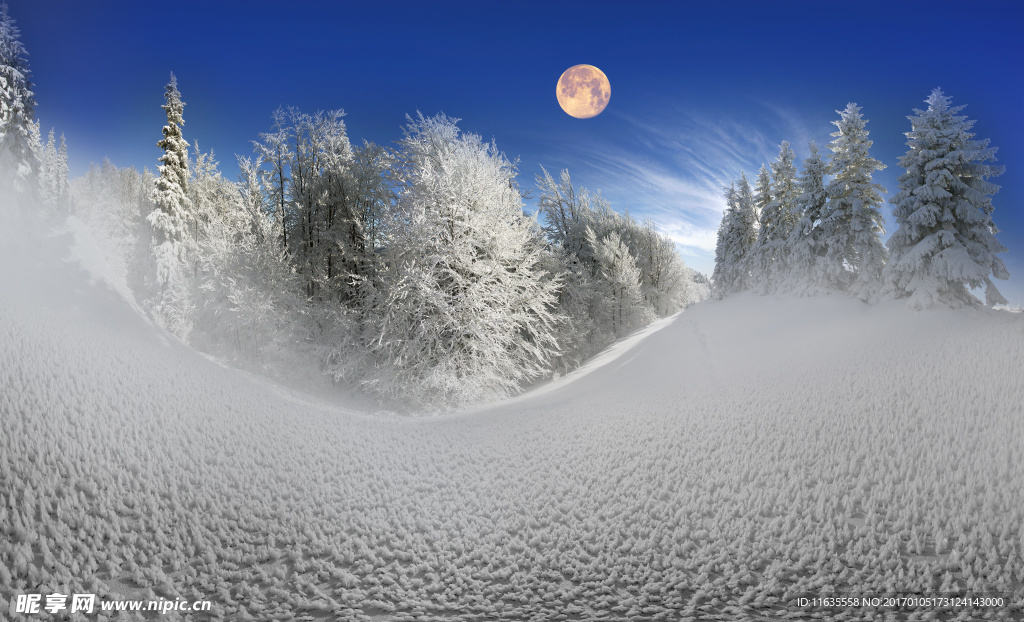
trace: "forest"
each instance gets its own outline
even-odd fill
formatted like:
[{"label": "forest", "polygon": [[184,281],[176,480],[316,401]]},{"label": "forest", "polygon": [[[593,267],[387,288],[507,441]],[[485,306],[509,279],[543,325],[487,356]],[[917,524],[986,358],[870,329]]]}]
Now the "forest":
[{"label": "forest", "polygon": [[[673,241],[653,224],[616,211],[601,194],[574,187],[567,169],[555,177],[542,167],[532,188],[522,187],[517,162],[448,115],[407,115],[402,139],[392,146],[349,140],[343,109],[308,113],[291,106],[276,109],[248,155],[237,155],[239,179],[225,179],[214,154],[185,136],[186,105],[173,72],[166,86],[160,164],[155,173],[102,162],[80,178],[68,180],[67,143],[51,129],[44,144],[36,118],[28,65],[12,19],[5,12],[2,27],[5,81],[2,156],[8,190],[52,222],[73,216],[84,222],[143,310],[158,324],[192,347],[249,369],[311,369],[391,403],[415,408],[467,406],[512,395],[537,380],[567,374],[617,339],[713,294],[717,298],[743,291],[805,295],[845,293],[867,302],[905,298],[912,307],[978,305],[974,292],[983,290],[987,306],[1007,303],[990,278],[1008,279],[990,197],[1000,188],[988,180],[1003,172],[987,140],[974,140],[970,122],[939,88],[929,96],[927,110],[914,110],[893,213],[898,228],[884,244],[883,189],[871,176],[886,166],[871,156],[866,120],[854,102],[841,111],[827,161],[814,143],[799,175],[790,143],[782,141],[777,160],[760,168],[752,188],[745,172],[725,190],[726,207],[719,230],[711,280],[686,267]],[[536,210],[531,215],[524,202],[536,191]]]},{"label": "forest", "polygon": [[104,163],[92,166],[84,177],[68,180],[67,143],[52,131],[43,145],[30,88],[28,66],[12,20],[4,16],[4,72],[12,77],[3,98],[10,113],[3,123],[5,171],[18,203],[38,206],[39,217],[55,222],[72,216],[84,222],[143,310],[158,324],[191,346],[245,368],[271,372],[287,368],[313,370],[361,389],[397,407],[441,409],[494,400],[517,392],[532,381],[566,374],[617,339],[708,296],[709,280],[685,266],[674,243],[649,220],[642,222],[614,210],[600,194],[574,187],[566,170],[556,179],[544,169],[536,176],[537,213],[527,214],[517,163],[479,135],[462,131],[455,117],[410,115],[398,145],[351,144],[342,110],[304,112],[290,106],[273,111],[270,130],[257,136],[251,155],[238,156],[239,179],[225,179],[213,152],[202,152],[198,138],[189,143],[183,131],[186,105],[173,72],[166,87],[160,158],[156,173]]},{"label": "forest", "polygon": [[965,106],[951,106],[951,99],[935,88],[926,101],[928,110],[914,110],[905,154],[900,160],[899,192],[891,199],[897,229],[884,244],[883,187],[872,180],[872,173],[886,167],[868,154],[872,142],[859,106],[851,103],[840,113],[828,163],[812,141],[801,175],[797,176],[794,150],[783,140],[776,161],[759,169],[753,190],[745,173],[725,190],[727,207],[718,232],[712,290],[717,299],[742,291],[811,295],[845,292],[869,303],[884,299],[906,299],[908,306],[919,309],[939,305],[955,308],[980,304],[971,290],[983,290],[986,306],[1008,303],[990,278],[1009,279],[1009,272],[997,254],[1008,250],[996,238],[991,197],[1000,187],[987,180],[1004,172],[1004,167],[993,164],[996,150],[970,132],[974,122],[958,114]]}]

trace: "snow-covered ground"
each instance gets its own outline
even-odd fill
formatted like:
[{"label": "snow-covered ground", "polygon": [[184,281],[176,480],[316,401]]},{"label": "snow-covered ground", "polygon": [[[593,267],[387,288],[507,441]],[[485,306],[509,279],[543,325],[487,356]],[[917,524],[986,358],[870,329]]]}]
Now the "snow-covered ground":
[{"label": "snow-covered ground", "polygon": [[[47,240],[34,267],[1,271],[0,298],[0,619],[18,593],[95,592],[102,597],[210,599],[213,618],[269,620],[666,620],[789,617],[833,619],[926,619],[936,608],[802,607],[797,599],[847,591],[854,595],[997,594],[1018,608],[958,608],[942,617],[1010,619],[1024,615],[1024,314],[983,310],[913,312],[898,304],[870,306],[842,297],[807,299],[743,296],[695,306],[582,373],[510,401],[455,415],[430,418],[381,416],[295,394],[209,360],[162,334],[105,281],[102,262],[68,234]],[[54,255],[78,257],[54,271]]]}]

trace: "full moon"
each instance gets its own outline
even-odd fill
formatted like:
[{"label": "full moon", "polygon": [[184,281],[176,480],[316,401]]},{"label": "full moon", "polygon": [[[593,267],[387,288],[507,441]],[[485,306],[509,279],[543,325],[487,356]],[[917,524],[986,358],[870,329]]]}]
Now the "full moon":
[{"label": "full moon", "polygon": [[569,115],[579,119],[591,118],[601,113],[608,104],[611,92],[610,83],[605,74],[598,68],[590,65],[580,64],[569,68],[559,78],[556,88],[556,94],[559,105]]}]

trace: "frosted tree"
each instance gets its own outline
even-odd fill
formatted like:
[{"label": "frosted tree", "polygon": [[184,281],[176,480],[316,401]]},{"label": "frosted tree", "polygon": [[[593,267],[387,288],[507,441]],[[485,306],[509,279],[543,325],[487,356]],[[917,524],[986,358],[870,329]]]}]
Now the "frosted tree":
[{"label": "frosted tree", "polygon": [[994,236],[998,231],[992,220],[993,206],[990,198],[1000,187],[987,180],[1004,172],[1004,167],[993,165],[996,149],[989,147],[989,140],[973,140],[973,121],[957,114],[964,106],[950,107],[950,98],[936,88],[927,99],[928,110],[915,109],[911,120],[911,131],[907,133],[909,150],[899,161],[906,171],[899,179],[900,191],[894,198],[894,215],[898,227],[889,240],[890,259],[883,272],[883,295],[894,298],[907,298],[909,305],[918,308],[939,304],[955,307],[978,303],[968,288],[985,287],[986,305],[1006,303],[989,276],[1005,279],[1009,276],[1003,261],[996,254],[1007,250]]},{"label": "frosted tree", "polygon": [[260,141],[252,141],[257,155],[257,161],[263,164],[259,170],[262,187],[268,198],[268,208],[274,214],[278,238],[282,249],[288,248],[288,232],[290,225],[288,214],[290,179],[288,172],[288,165],[293,155],[289,143],[291,130],[287,123],[286,111],[279,107],[272,115],[274,126],[272,132],[260,134]]},{"label": "frosted tree", "polygon": [[637,265],[641,274],[641,288],[644,299],[652,312],[659,317],[669,315],[692,303],[707,298],[708,293],[701,288],[695,287],[694,272],[688,268],[682,260],[673,241],[669,237],[658,232],[652,219],[646,219],[640,231],[637,244]]},{"label": "frosted tree", "polygon": [[69,172],[68,155],[66,140],[63,132],[60,137],[57,153],[55,179],[56,192],[55,193],[55,207],[58,213],[63,214],[71,213],[71,202]]},{"label": "frosted tree", "polygon": [[222,179],[211,157],[201,158],[204,164],[193,169],[198,178],[198,194],[212,206],[196,259],[199,269],[199,288],[202,293],[197,310],[199,334],[194,333],[193,343],[241,362],[265,364],[271,357],[283,363],[298,355],[296,344],[304,344],[301,322],[306,316],[305,301],[299,296],[302,289],[281,248],[273,212],[268,204],[262,186],[260,162],[239,157],[240,177],[237,185]]},{"label": "frosted tree", "polygon": [[741,173],[741,178],[726,190],[727,209],[722,222],[716,247],[716,263],[714,283],[714,293],[717,298],[721,298],[728,294],[745,290],[751,286],[750,269],[751,253],[757,241],[757,219],[754,204],[754,196],[745,173]]},{"label": "frosted tree", "polygon": [[558,333],[558,341],[562,351],[555,366],[567,373],[615,339],[610,323],[609,300],[606,294],[607,289],[601,285],[602,276],[593,249],[587,239],[587,227],[597,226],[598,217],[592,207],[590,193],[585,189],[577,190],[573,185],[568,170],[562,170],[557,181],[541,166],[542,174],[535,177],[540,193],[538,199],[538,214],[548,240],[557,253],[548,269],[552,273],[564,274],[563,285],[558,293],[558,309],[565,318]]},{"label": "frosted tree", "polygon": [[365,278],[371,277],[376,267],[378,250],[383,247],[383,232],[386,220],[393,211],[393,206],[397,197],[392,181],[395,173],[396,155],[392,150],[364,140],[362,145],[353,149],[353,156],[350,175],[353,195],[353,218],[359,227],[359,235],[354,241],[353,250],[363,264],[355,269],[355,273]]},{"label": "frosted tree", "polygon": [[887,252],[881,240],[885,224],[879,209],[885,189],[872,181],[872,174],[886,166],[868,154],[872,143],[865,128],[866,122],[855,103],[851,103],[842,111],[837,111],[842,117],[834,123],[838,129],[829,148],[833,151],[826,171],[833,177],[827,187],[828,209],[821,223],[824,252],[824,277],[832,288],[846,290],[864,300],[872,298],[877,292],[881,271],[885,263]]},{"label": "frosted tree", "polygon": [[34,120],[35,102],[31,88],[30,72],[26,58],[27,53],[20,39],[20,32],[9,14],[7,5],[3,3],[0,7],[0,195],[6,194],[33,202],[39,198],[38,178],[40,166],[39,158],[33,145],[38,135],[38,127]]},{"label": "frosted tree", "polygon": [[[657,232],[653,222],[640,223],[628,214],[619,214],[599,192],[592,195],[585,188],[575,189],[567,171],[563,170],[557,180],[542,167],[536,180],[540,195],[538,199],[538,214],[560,267],[552,267],[552,272],[564,272],[564,284],[559,292],[558,307],[566,319],[559,333],[562,354],[556,362],[557,367],[569,370],[608,344],[624,331],[657,316],[668,315],[705,297],[703,288],[694,287],[692,272],[684,263],[671,239]],[[640,305],[629,314],[619,311],[622,290],[607,280],[611,273],[598,257],[598,248],[613,232],[639,269]]]},{"label": "frosted tree", "polygon": [[762,212],[761,226],[758,243],[760,264],[759,290],[763,293],[774,292],[787,276],[789,269],[789,239],[798,218],[795,214],[797,193],[795,161],[795,154],[787,141],[782,141],[776,161],[771,164],[771,199]]},{"label": "frosted tree", "polygon": [[461,134],[455,120],[442,115],[409,119],[401,149],[404,177],[395,218],[390,220],[386,240],[386,266],[381,276],[383,297],[375,314],[379,331],[372,345],[375,356],[394,374],[368,378],[380,391],[425,403],[439,399],[456,404],[505,395],[517,390],[520,382],[541,375],[558,349],[554,331],[558,318],[552,313],[560,281],[545,270],[546,251],[537,222],[523,213],[521,195],[515,183],[515,165],[476,134]]},{"label": "frosted tree", "polygon": [[537,176],[536,181],[541,194],[538,199],[538,211],[544,224],[544,230],[550,240],[560,246],[566,253],[582,258],[588,254],[585,231],[590,221],[591,210],[589,193],[585,190],[578,191],[574,188],[568,170],[562,170],[558,182],[541,166],[542,174]]},{"label": "frosted tree", "polygon": [[803,294],[813,293],[823,285],[822,278],[823,268],[821,258],[823,253],[821,221],[825,212],[827,196],[824,183],[826,166],[821,157],[818,146],[812,141],[809,145],[810,154],[803,164],[803,172],[799,180],[795,212],[800,218],[790,235],[790,271],[787,289]]},{"label": "frosted tree", "polygon": [[650,312],[643,304],[641,285],[641,272],[628,248],[622,241],[618,233],[613,231],[601,238],[589,227],[586,232],[588,243],[595,252],[595,258],[603,278],[600,282],[605,288],[609,303],[605,309],[608,314],[608,321],[615,336],[621,336],[651,321]]},{"label": "frosted tree", "polygon": [[758,221],[757,238],[749,253],[745,257],[746,266],[750,274],[750,288],[764,293],[770,289],[770,283],[767,282],[771,259],[769,245],[771,237],[771,231],[775,220],[772,215],[771,175],[767,166],[763,164],[759,170],[754,190],[753,199],[755,211]]},{"label": "frosted tree", "polygon": [[344,286],[359,265],[356,248],[363,245],[361,225],[355,218],[354,197],[350,176],[353,160],[353,154],[343,119],[345,113],[341,110],[305,114],[293,108],[288,110],[291,116],[294,147],[290,164],[292,213],[289,219],[289,250],[295,268],[306,280],[307,296],[325,301],[338,293],[342,302],[349,302],[355,295]]},{"label": "frosted tree", "polygon": [[59,192],[57,177],[58,173],[58,153],[53,128],[48,132],[47,143],[41,147],[39,159],[40,160],[39,179],[40,198],[47,209],[52,212],[56,212]]},{"label": "frosted tree", "polygon": [[152,197],[153,209],[148,218],[152,231],[152,249],[157,268],[157,298],[153,302],[155,315],[167,329],[184,338],[189,332],[190,301],[184,272],[187,256],[191,202],[188,196],[188,145],[182,136],[181,127],[184,123],[182,116],[184,105],[177,87],[176,77],[172,73],[165,91],[165,103],[162,107],[166,113],[167,122],[163,129],[163,139],[156,144],[165,151],[160,158],[159,176],[155,181]]},{"label": "frosted tree", "polygon": [[732,262],[733,230],[733,222],[737,212],[735,183],[725,190],[726,206],[717,234],[715,253],[715,266],[712,276],[714,297],[721,300],[729,293],[735,290],[734,274],[736,267]]},{"label": "frosted tree", "polygon": [[758,237],[758,218],[755,197],[745,173],[741,172],[741,176],[737,183],[737,193],[736,197],[737,215],[732,224],[735,229],[733,236],[736,241],[732,262],[735,272],[734,279],[737,292],[749,289],[752,285],[750,273],[749,257]]}]

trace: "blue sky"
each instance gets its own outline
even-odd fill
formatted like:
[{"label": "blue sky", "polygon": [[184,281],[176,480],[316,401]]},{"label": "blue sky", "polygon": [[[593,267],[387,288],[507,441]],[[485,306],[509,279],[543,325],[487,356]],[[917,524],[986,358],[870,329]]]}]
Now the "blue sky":
[{"label": "blue sky", "polygon": [[[422,2],[201,2],[7,0],[30,56],[41,126],[67,135],[73,176],[107,156],[117,165],[156,168],[164,87],[173,70],[186,105],[184,137],[216,152],[226,176],[236,175],[235,154],[251,154],[250,141],[269,129],[271,112],[281,104],[311,111],[344,108],[351,139],[388,144],[400,138],[406,114],[442,112],[462,119],[461,128],[495,139],[500,149],[520,161],[520,184],[530,189],[541,164],[554,174],[567,167],[576,185],[602,191],[616,209],[651,218],[677,242],[688,265],[711,274],[714,239],[724,205],[720,189],[744,171],[752,178],[760,164],[775,158],[780,140],[789,140],[802,160],[808,140],[816,140],[826,153],[837,111],[853,100],[861,106],[875,144],[871,154],[889,166],[875,177],[894,195],[912,110],[938,85],[975,120],[978,138],[990,138],[1007,173],[993,181],[1002,185],[993,205],[1012,281],[996,283],[1013,304],[1024,304],[1024,7],[1023,2],[642,2],[638,3]],[[554,85],[563,70],[580,62],[600,67],[611,80],[612,96],[606,112],[590,120],[572,119],[558,108]],[[883,207],[892,231],[891,206]]]}]

